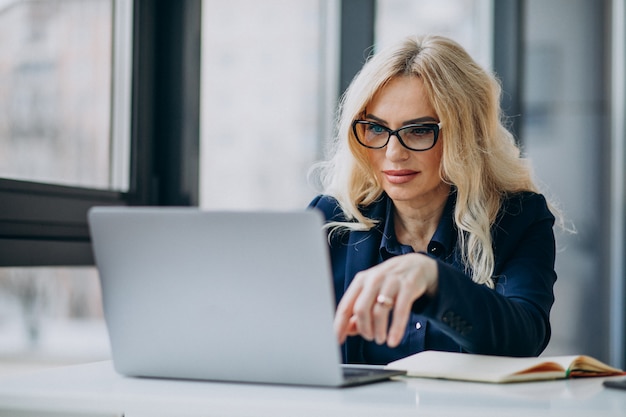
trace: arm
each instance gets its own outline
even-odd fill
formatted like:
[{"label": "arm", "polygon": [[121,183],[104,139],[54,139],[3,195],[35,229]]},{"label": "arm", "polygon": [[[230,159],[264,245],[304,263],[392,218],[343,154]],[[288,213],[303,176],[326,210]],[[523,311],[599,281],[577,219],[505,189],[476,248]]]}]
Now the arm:
[{"label": "arm", "polygon": [[519,211],[520,215],[508,215],[503,218],[494,241],[496,256],[496,285],[495,290],[474,283],[465,275],[449,265],[438,261],[439,279],[439,289],[435,297],[427,302],[416,302],[413,310],[430,318],[439,328],[467,351],[474,353],[519,356],[537,356],[544,350],[550,338],[549,313],[554,300],[553,287],[556,277],[554,266],[555,256],[553,226],[554,219],[547,209],[544,199],[536,195],[525,202]]}]

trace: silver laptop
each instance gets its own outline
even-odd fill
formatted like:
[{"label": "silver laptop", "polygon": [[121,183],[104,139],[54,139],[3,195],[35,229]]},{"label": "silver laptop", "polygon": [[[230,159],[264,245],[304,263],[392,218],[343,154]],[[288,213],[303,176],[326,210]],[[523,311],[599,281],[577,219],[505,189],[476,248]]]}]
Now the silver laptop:
[{"label": "silver laptop", "polygon": [[341,366],[339,346],[333,331],[334,299],[326,238],[322,229],[323,217],[316,211],[278,212],[218,212],[202,211],[196,208],[96,207],[89,211],[89,222],[95,258],[101,281],[104,312],[110,339],[114,367],[121,374],[133,376],[325,386],[347,386],[387,379],[397,374],[374,367]]}]

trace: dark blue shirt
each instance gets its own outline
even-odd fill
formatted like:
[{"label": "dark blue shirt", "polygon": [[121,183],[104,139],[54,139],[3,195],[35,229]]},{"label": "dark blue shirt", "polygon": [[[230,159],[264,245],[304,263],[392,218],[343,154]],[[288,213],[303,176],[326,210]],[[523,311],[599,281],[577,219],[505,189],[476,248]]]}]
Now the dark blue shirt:
[{"label": "dark blue shirt", "polygon": [[[554,269],[555,245],[553,229],[554,219],[542,195],[528,192],[511,195],[504,202],[491,230],[495,260],[494,280],[496,289],[474,283],[462,262],[453,217],[456,193],[451,192],[437,228],[427,248],[427,254],[437,260],[439,276],[437,295],[431,299],[423,297],[414,303],[405,334],[399,346],[393,349],[367,341],[359,337],[349,337],[343,347],[343,361],[349,363],[384,364],[423,350],[440,350],[514,356],[538,356],[545,348],[550,338],[549,312],[554,301],[553,288],[556,277]],[[331,234],[330,246],[336,301],[338,302],[357,272],[375,265],[391,257],[413,252],[412,248],[397,242],[393,219],[393,202],[384,194],[378,201],[361,209],[366,216],[380,222],[369,231],[342,231]],[[337,201],[328,196],[317,196],[310,205],[321,210],[328,221],[346,221]]]}]

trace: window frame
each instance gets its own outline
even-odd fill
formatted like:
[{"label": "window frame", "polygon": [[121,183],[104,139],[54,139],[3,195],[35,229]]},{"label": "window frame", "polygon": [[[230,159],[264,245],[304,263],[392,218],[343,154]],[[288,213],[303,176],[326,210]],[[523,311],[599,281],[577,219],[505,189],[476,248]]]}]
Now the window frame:
[{"label": "window frame", "polygon": [[348,87],[355,75],[360,71],[371,51],[375,41],[376,0],[340,0],[341,4],[340,11],[340,41],[339,78],[339,95],[343,94]]}]

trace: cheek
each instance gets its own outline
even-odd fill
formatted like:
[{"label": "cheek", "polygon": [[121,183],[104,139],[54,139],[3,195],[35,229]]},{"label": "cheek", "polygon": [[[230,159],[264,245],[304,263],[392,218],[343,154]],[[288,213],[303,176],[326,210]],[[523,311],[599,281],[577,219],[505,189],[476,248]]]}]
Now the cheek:
[{"label": "cheek", "polygon": [[431,151],[426,154],[421,155],[421,161],[422,165],[431,171],[439,171],[442,159],[442,153],[440,149],[433,148]]},{"label": "cheek", "polygon": [[439,170],[441,166],[442,162],[442,152],[438,152],[434,158],[433,159],[433,165],[436,166],[437,170]]},{"label": "cheek", "polygon": [[366,154],[366,158],[367,162],[371,168],[375,171],[374,173],[376,176],[376,172],[381,165],[382,161],[381,156],[381,152],[377,152],[373,150],[368,150]]},{"label": "cheek", "polygon": [[383,158],[381,158],[378,152],[368,150],[363,156],[366,164],[367,169],[367,175],[370,176],[371,180],[380,185],[381,177],[381,172],[383,164]]},{"label": "cheek", "polygon": [[441,143],[438,143],[435,148],[432,149],[433,152],[429,155],[427,156],[428,162],[427,162],[429,166],[438,171],[439,171],[441,166],[443,154],[443,149],[441,145]]}]

